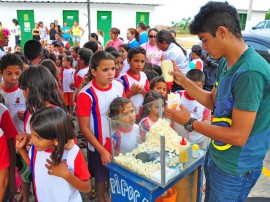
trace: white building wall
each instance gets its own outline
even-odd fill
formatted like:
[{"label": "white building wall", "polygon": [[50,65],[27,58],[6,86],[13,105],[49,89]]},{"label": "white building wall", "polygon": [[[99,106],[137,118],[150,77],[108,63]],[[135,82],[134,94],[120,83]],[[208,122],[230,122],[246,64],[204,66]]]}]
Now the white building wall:
[{"label": "white building wall", "polygon": [[[2,1],[1,6],[0,20],[4,27],[11,28],[13,27],[12,19],[17,17],[17,10],[34,10],[34,21],[36,22],[43,21],[44,25],[49,28],[49,24],[55,20],[58,20],[59,25],[63,26],[63,10],[79,10],[79,23],[81,27],[86,31],[82,38],[81,45],[87,41],[88,31],[87,22],[88,24],[87,11],[87,3],[73,3],[75,4],[67,3],[3,3]],[[90,4],[91,28],[91,32],[97,32],[97,11],[112,11],[112,27],[116,27],[120,29],[121,32],[120,37],[126,40],[126,32],[128,28],[132,27],[136,28],[136,12],[149,12],[150,17],[149,22],[151,27],[155,10],[155,6],[141,5],[101,4]],[[12,41],[14,37],[10,37],[10,45],[13,46],[13,41]]]}]

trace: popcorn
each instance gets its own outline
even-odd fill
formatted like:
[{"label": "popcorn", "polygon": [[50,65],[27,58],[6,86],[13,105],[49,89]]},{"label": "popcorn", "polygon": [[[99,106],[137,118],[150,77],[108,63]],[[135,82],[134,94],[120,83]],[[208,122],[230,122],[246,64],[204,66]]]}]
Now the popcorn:
[{"label": "popcorn", "polygon": [[178,105],[179,106],[181,102],[180,95],[178,94],[176,94],[172,92],[169,94],[168,95],[168,108],[173,109],[177,109]]},{"label": "popcorn", "polygon": [[181,150],[185,150],[190,144],[188,141],[186,145],[180,145],[180,140],[181,142],[182,137],[177,134],[170,126],[170,122],[160,118],[156,123],[152,125],[149,132],[146,135],[146,141],[143,143],[138,145],[138,147],[131,152],[123,154],[121,153],[114,158],[115,162],[145,177],[149,178],[157,171],[161,169],[161,165],[159,161],[156,160],[152,162],[148,162],[144,163],[139,159],[134,158],[136,155],[142,152],[160,152],[160,135],[165,136],[165,151],[169,151],[166,164],[170,167],[175,167],[179,162],[179,154]]}]

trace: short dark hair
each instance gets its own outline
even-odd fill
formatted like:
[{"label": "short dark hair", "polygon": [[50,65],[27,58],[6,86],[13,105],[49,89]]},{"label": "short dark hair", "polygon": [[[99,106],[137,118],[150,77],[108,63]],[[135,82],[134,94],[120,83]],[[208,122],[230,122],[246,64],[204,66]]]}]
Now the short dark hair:
[{"label": "short dark hair", "polygon": [[98,46],[96,42],[94,41],[90,41],[86,42],[83,46],[83,48],[89,49],[94,53],[98,50]]},{"label": "short dark hair", "polygon": [[130,50],[130,46],[129,45],[124,43],[125,44],[120,44],[122,45],[118,46],[123,48],[128,52]]},{"label": "short dark hair", "polygon": [[85,65],[89,65],[90,60],[93,54],[92,50],[86,48],[83,48],[79,49],[78,55],[79,55],[81,60],[83,60]]},{"label": "short dark hair", "polygon": [[107,46],[104,51],[107,52],[111,52],[116,50],[116,48],[112,46]]},{"label": "short dark hair", "polygon": [[96,39],[97,41],[98,39],[98,35],[95,33],[91,33],[90,35],[91,37]]},{"label": "short dark hair", "polygon": [[25,64],[29,64],[29,63],[28,59],[27,59],[22,51],[17,51],[13,53],[17,55],[22,59],[22,60]]},{"label": "short dark hair", "polygon": [[237,10],[232,6],[227,3],[229,2],[216,2],[210,1],[203,6],[201,7],[199,12],[194,18],[192,22],[190,23],[189,28],[190,33],[196,35],[199,33],[210,33],[214,38],[216,35],[216,31],[219,26],[223,26],[227,28],[231,31],[233,35],[239,38],[241,38],[242,37],[240,24],[239,17]]},{"label": "short dark hair", "polygon": [[159,76],[157,72],[154,70],[146,70],[145,73],[147,77],[147,79],[149,82],[156,77],[158,77]]},{"label": "short dark hair", "polygon": [[139,27],[143,30],[146,30],[146,27],[145,23],[141,22],[140,22],[137,27]]},{"label": "short dark hair", "polygon": [[193,70],[189,70],[186,75],[186,77],[193,81],[197,82],[201,82],[204,83],[205,81],[205,75],[201,70],[195,69],[191,69]]},{"label": "short dark hair", "polygon": [[72,68],[73,61],[73,57],[71,56],[66,55],[66,56],[63,57],[63,59],[66,59],[69,63]]},{"label": "short dark hair", "polygon": [[135,54],[142,54],[146,56],[146,52],[145,49],[139,46],[132,48],[128,51],[128,56],[127,57],[130,61],[132,59]]},{"label": "short dark hair", "polygon": [[120,53],[118,50],[113,50],[115,51],[112,51],[109,53],[115,57],[115,59],[119,57],[122,57],[121,51]]},{"label": "short dark hair", "polygon": [[71,49],[75,51],[77,54],[80,48],[79,46],[73,46]]},{"label": "short dark hair", "polygon": [[16,54],[12,53],[10,54],[5,54],[0,60],[0,72],[2,72],[9,66],[14,65],[19,66],[22,71],[24,68],[23,62],[22,59]]},{"label": "short dark hair", "polygon": [[153,90],[156,84],[157,83],[161,82],[165,83],[165,81],[163,77],[162,76],[158,76],[154,78],[150,81],[150,89]]},{"label": "short dark hair", "polygon": [[56,57],[55,53],[50,53],[48,59],[50,59],[54,62],[56,63],[56,61],[57,57]]},{"label": "short dark hair", "polygon": [[30,61],[35,59],[39,57],[43,52],[42,46],[40,42],[36,40],[32,39],[34,40],[29,40],[25,43],[24,48],[24,53],[27,59],[28,58]]}]

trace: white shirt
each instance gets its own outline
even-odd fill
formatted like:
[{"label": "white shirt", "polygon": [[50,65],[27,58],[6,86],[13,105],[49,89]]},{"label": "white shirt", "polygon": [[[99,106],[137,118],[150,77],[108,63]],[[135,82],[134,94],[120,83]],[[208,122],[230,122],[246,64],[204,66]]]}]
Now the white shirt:
[{"label": "white shirt", "polygon": [[69,92],[74,92],[74,90],[70,88],[70,84],[73,83],[74,83],[74,77],[75,69],[71,68],[68,69],[64,68],[63,71],[63,79],[62,83],[63,87],[63,91],[64,93]]}]

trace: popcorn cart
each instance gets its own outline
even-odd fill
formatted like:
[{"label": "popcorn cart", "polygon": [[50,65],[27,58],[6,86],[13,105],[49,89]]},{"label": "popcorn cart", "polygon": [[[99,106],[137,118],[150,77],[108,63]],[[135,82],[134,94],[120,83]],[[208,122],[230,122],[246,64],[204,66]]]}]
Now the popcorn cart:
[{"label": "popcorn cart", "polygon": [[[146,131],[142,122],[136,123],[132,125],[124,123],[126,114],[121,114],[116,117],[109,119],[111,131],[112,162],[105,166],[109,169],[111,198],[113,202],[124,201],[139,201],[143,202],[158,201],[168,201],[159,196],[164,196],[173,190],[176,199],[176,193],[178,196],[176,201],[180,201],[181,195],[183,201],[187,201],[187,197],[192,198],[197,201],[201,201],[201,190],[202,174],[201,172],[206,148],[193,142],[189,142],[183,135],[177,133],[173,128],[173,123],[169,120],[162,118],[163,110],[162,99],[151,102],[142,108],[146,110],[154,106],[158,107],[158,120],[154,120],[148,131]],[[186,179],[185,186],[185,190],[181,189],[178,185],[171,189],[172,187],[184,178]]]}]

